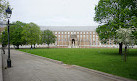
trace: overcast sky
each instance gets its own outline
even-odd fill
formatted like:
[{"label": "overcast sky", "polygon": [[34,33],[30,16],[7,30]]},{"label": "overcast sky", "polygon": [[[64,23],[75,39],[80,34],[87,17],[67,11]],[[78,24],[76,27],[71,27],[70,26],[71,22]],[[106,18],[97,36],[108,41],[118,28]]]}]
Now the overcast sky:
[{"label": "overcast sky", "polygon": [[13,13],[11,18],[11,22],[16,21],[18,20],[26,23],[33,22],[41,26],[96,26],[99,24],[95,22],[94,23],[93,17],[95,16],[94,12],[95,14],[94,8],[97,4],[99,0],[9,0],[11,7],[12,9],[13,7]]}]

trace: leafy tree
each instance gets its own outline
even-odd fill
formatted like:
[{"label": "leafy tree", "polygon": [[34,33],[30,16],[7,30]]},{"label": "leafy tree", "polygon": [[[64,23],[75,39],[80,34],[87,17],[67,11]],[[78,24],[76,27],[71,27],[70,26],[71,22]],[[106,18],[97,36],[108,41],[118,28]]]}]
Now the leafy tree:
[{"label": "leafy tree", "polygon": [[[110,39],[116,39],[116,32],[114,32],[120,28],[120,27],[125,28],[129,28],[129,24],[130,26],[132,25],[128,22],[131,22],[133,16],[134,16],[137,17],[136,14],[137,16],[137,13],[135,11],[137,10],[136,8],[137,4],[136,0],[100,0],[98,4],[95,8],[95,15],[94,20],[100,23],[105,24],[100,26],[99,26],[96,31],[99,35],[101,41],[106,42]],[[119,54],[122,54],[122,42],[119,42]]]},{"label": "leafy tree", "polygon": [[11,25],[10,28],[10,38],[11,42],[10,40],[11,44],[15,45],[17,49],[19,49],[19,45],[21,45],[25,44],[25,40],[22,39],[23,34],[22,33],[23,28],[25,25],[26,24],[19,21],[17,21],[13,23],[15,25]]},{"label": "leafy tree", "polygon": [[[135,17],[132,17],[132,19],[131,23],[133,26],[133,27],[137,29],[137,17],[133,16]],[[135,41],[137,45],[137,30],[133,29],[135,30],[133,33],[133,34],[135,37],[136,41]]]},{"label": "leafy tree", "polygon": [[5,50],[4,50],[8,43],[7,42],[7,38],[6,37],[8,36],[5,35],[5,31],[3,31],[0,36],[2,36],[0,38],[1,40],[0,41],[2,45],[2,48],[1,48],[3,52],[3,54],[5,54]]},{"label": "leafy tree", "polygon": [[49,44],[55,43],[56,37],[53,33],[52,31],[48,30],[44,30],[42,36],[42,42],[47,44],[48,46],[49,49]]},{"label": "leafy tree", "polygon": [[126,61],[127,47],[128,46],[133,45],[135,43],[135,39],[133,33],[132,35],[132,31],[136,31],[130,28],[131,29],[121,28],[116,31],[117,35],[117,41],[119,42],[123,42],[123,43],[125,46],[125,52],[124,56],[125,56],[124,60]]},{"label": "leafy tree", "polygon": [[23,32],[22,30],[23,37],[21,38],[24,40],[26,40],[26,44],[30,44],[31,45],[31,49],[33,44],[35,49],[35,44],[38,43],[39,43],[40,35],[40,31],[41,33],[40,29],[41,28],[37,25],[33,23],[28,23],[30,24],[26,24],[23,28]]},{"label": "leafy tree", "polygon": [[[7,32],[3,31],[2,33],[0,42],[2,43],[2,47],[6,47],[8,43],[8,38],[7,40],[8,35]],[[5,30],[6,30],[6,29],[5,28]]]},{"label": "leafy tree", "polygon": [[[23,28],[25,25],[26,24],[19,21],[14,22],[12,24],[14,25],[10,25],[10,43],[16,46],[17,49],[19,49],[19,45],[21,45],[25,44],[25,40],[22,40],[22,35],[23,37],[22,32]],[[4,33],[5,31],[4,35],[2,32],[2,41],[1,42],[5,45],[9,44],[8,43],[8,39],[7,41],[8,35],[8,31],[6,26]],[[4,42],[3,40],[4,38]]]},{"label": "leafy tree", "polygon": [[9,3],[5,0],[0,0],[0,22],[4,22],[2,21],[4,20],[6,16],[5,11]]}]

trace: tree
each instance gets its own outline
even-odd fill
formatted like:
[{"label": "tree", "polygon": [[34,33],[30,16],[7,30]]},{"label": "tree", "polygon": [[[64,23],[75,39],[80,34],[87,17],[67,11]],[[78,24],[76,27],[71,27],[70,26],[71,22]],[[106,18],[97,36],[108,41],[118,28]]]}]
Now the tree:
[{"label": "tree", "polygon": [[25,44],[25,40],[22,39],[23,34],[22,33],[23,28],[26,24],[22,22],[18,21],[15,22],[11,24],[14,24],[10,26],[10,38],[11,42],[10,40],[11,44],[15,45],[17,49],[19,49],[19,45],[21,45]]},{"label": "tree", "polygon": [[56,37],[53,33],[52,31],[48,30],[44,30],[42,36],[42,42],[48,44],[48,48],[49,48],[49,44],[55,43]]},{"label": "tree", "polygon": [[[120,28],[120,27],[125,28],[129,28],[129,24],[130,26],[133,25],[128,22],[131,22],[133,16],[137,17],[137,12],[136,14],[137,7],[136,9],[137,4],[136,0],[100,0],[98,4],[95,8],[95,15],[94,20],[100,23],[105,24],[103,25],[99,26],[96,31],[98,32],[96,33],[98,33],[101,40],[102,41],[106,42],[110,39],[116,39],[116,32],[114,32]],[[122,42],[120,42],[119,45],[119,54],[122,54]],[[105,36],[106,35],[108,36]]]},{"label": "tree", "polygon": [[[137,29],[137,17],[133,16],[135,17],[132,17],[132,19],[131,23],[133,26],[134,27]],[[135,41],[137,45],[137,31],[136,29],[133,33],[133,34],[135,37],[136,41]]]},{"label": "tree", "polygon": [[2,21],[4,20],[6,16],[5,11],[9,3],[5,0],[0,0],[0,22],[4,22]]},{"label": "tree", "polygon": [[7,32],[3,31],[1,37],[1,41],[0,39],[2,46],[2,47],[6,47],[8,43],[7,36],[8,38],[8,36]]},{"label": "tree", "polygon": [[3,31],[2,34],[1,36],[0,34],[1,38],[0,36],[1,40],[0,39],[2,46],[3,54],[5,54],[5,50],[4,50],[8,43],[7,44],[7,40],[6,36],[8,35],[5,35],[5,31]]},{"label": "tree", "polygon": [[23,29],[22,33],[23,35],[22,39],[26,40],[26,44],[30,44],[31,46],[31,50],[32,48],[32,46],[33,44],[35,49],[35,44],[39,42],[40,36],[40,27],[37,25],[33,23],[28,23],[30,24],[26,24],[23,28]]},{"label": "tree", "polygon": [[127,51],[127,46],[133,45],[135,42],[135,38],[133,34],[131,33],[134,31],[136,31],[130,28],[131,29],[121,28],[116,31],[117,35],[117,41],[119,42],[123,42],[123,43],[125,46],[125,52],[124,56],[125,56],[124,60],[126,61]]},{"label": "tree", "polygon": [[[16,46],[17,49],[19,49],[19,45],[21,45],[25,44],[25,40],[22,40],[22,35],[23,37],[22,32],[23,28],[25,25],[26,24],[19,21],[16,21],[15,23],[14,21],[10,27],[10,43]],[[5,45],[9,44],[8,43],[8,39],[7,41],[8,35],[8,33],[7,26],[4,31],[6,33],[3,34],[2,32],[2,36],[1,40],[2,38],[1,42]],[[4,42],[3,40],[4,38]]]}]

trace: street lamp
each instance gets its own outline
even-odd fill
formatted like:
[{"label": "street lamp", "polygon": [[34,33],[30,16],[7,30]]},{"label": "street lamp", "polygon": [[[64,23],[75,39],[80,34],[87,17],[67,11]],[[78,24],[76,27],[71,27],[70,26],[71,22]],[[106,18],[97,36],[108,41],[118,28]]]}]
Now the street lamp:
[{"label": "street lamp", "polygon": [[6,8],[6,13],[8,20],[8,53],[7,66],[8,67],[9,67],[10,69],[11,65],[10,52],[10,37],[9,28],[10,24],[9,23],[9,19],[11,16],[12,12],[10,8],[9,9],[9,5],[7,9]]}]

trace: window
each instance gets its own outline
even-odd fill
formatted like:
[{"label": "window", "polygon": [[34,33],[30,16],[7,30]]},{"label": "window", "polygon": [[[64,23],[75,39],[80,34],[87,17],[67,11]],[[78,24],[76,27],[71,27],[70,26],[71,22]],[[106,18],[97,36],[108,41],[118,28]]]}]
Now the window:
[{"label": "window", "polygon": [[76,34],[76,32],[73,33]]},{"label": "window", "polygon": [[79,32],[76,33],[79,34]]},{"label": "window", "polygon": [[87,34],[87,38],[88,40],[88,36]]},{"label": "window", "polygon": [[82,33],[85,34],[85,32]]},{"label": "window", "polygon": [[70,32],[67,33],[70,34]]},{"label": "window", "polygon": [[93,38],[95,38],[95,35],[93,35]]},{"label": "window", "polygon": [[82,32],[79,33],[82,34]]},{"label": "window", "polygon": [[95,41],[95,38],[93,38],[93,41]]},{"label": "window", "polygon": [[82,35],[79,36],[82,38]]},{"label": "window", "polygon": [[57,32],[54,33],[57,34]]},{"label": "window", "polygon": [[89,32],[86,33],[89,34]]},{"label": "window", "polygon": [[70,33],[73,34],[73,32]]},{"label": "window", "polygon": [[60,34],[60,32],[57,33]]},{"label": "window", "polygon": [[62,38],[63,40],[63,36],[62,34]]}]

